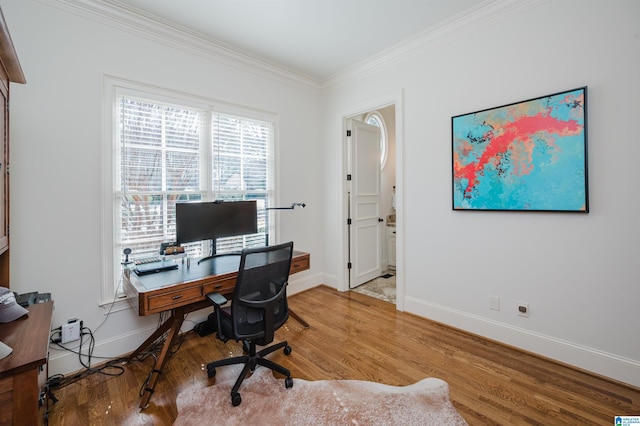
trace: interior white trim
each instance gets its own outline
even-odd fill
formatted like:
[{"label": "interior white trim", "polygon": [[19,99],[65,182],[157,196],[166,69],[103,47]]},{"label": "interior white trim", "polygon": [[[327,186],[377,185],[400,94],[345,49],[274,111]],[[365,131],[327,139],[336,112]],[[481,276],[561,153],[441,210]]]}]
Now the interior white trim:
[{"label": "interior white trim", "polygon": [[462,33],[503,20],[551,0],[485,0],[474,7],[438,25],[401,42],[324,80],[320,80],[249,52],[129,6],[115,0],[36,0],[40,2],[128,32],[168,46],[254,74],[313,90],[324,89],[349,78],[353,78],[377,71],[413,53],[420,48],[437,43],[444,43],[452,37],[457,37]]},{"label": "interior white trim", "polygon": [[113,0],[37,0],[37,1],[110,26],[114,27],[145,38],[209,60],[213,60],[243,71],[278,80],[284,83],[315,90],[319,89],[319,83],[316,79],[256,55],[189,29],[180,26],[152,15],[145,13]]},{"label": "interior white trim", "polygon": [[419,49],[445,43],[452,38],[476,29],[477,27],[490,25],[498,21],[504,20],[545,3],[551,0],[487,0],[480,3],[474,8],[468,10],[443,22],[435,28],[431,28],[399,43],[324,80],[321,85],[324,90],[345,80],[363,77],[373,72],[377,72],[413,54]]},{"label": "interior white trim", "polygon": [[548,358],[553,362],[560,362],[616,380],[640,387],[640,362],[557,338],[510,325],[424,301],[416,298],[407,296],[405,300],[405,307],[409,312],[468,332]]},{"label": "interior white trim", "polygon": [[[114,273],[120,266],[113,252],[114,238],[114,229],[117,229],[113,200],[116,185],[114,172],[113,168],[116,154],[114,145],[115,123],[114,117],[115,113],[114,101],[116,96],[123,93],[136,96],[151,96],[156,99],[171,103],[186,104],[198,109],[239,116],[272,123],[274,128],[274,156],[273,160],[274,174],[274,195],[276,204],[280,193],[278,182],[280,178],[278,167],[279,139],[279,118],[278,114],[249,107],[245,107],[199,96],[138,82],[109,75],[103,75],[103,97],[102,102],[103,108],[102,129],[103,133],[102,146],[102,157],[101,186],[102,190],[101,221],[101,255],[102,263],[101,306],[109,306],[114,299],[114,295],[116,280],[120,279]],[[276,216],[274,241],[279,241],[279,222]],[[127,304],[116,302],[112,308],[118,310],[127,309]]]},{"label": "interior white trim", "polygon": [[[112,359],[128,353],[132,352],[131,348],[134,348],[142,342],[157,329],[157,325],[155,324],[142,328],[137,328],[130,332],[122,335],[107,339],[96,341],[92,354],[98,363],[102,362],[101,357]],[[56,374],[67,374],[71,372],[79,371],[78,360],[78,353],[62,350],[52,349],[50,352],[48,365],[50,377]],[[69,346],[75,351],[79,349],[73,346]]]},{"label": "interior white trim", "polygon": [[[404,311],[404,210],[403,206],[404,174],[403,165],[404,137],[403,120],[404,122],[403,99],[404,93],[402,89],[365,101],[347,108],[337,116],[339,132],[336,142],[340,144],[339,149],[342,167],[341,176],[346,176],[347,167],[346,136],[346,120],[353,116],[391,105],[395,105],[396,157],[396,238],[396,310]],[[347,261],[348,253],[347,230],[346,226],[339,226],[337,240],[341,242],[337,254],[338,274],[336,278],[336,287],[338,291],[349,291]],[[341,214],[339,223],[346,224],[348,217],[348,211],[345,179],[338,179],[340,187],[336,192],[340,198],[338,202]]]},{"label": "interior white trim", "polygon": [[[112,359],[129,353],[140,344],[157,329],[157,323],[153,320],[157,315],[147,317],[150,325],[146,326],[103,340],[97,340],[93,353],[94,358],[104,357]],[[49,360],[49,375],[64,374],[78,370],[78,357],[77,353],[53,347]],[[290,279],[287,289],[288,296],[316,287],[323,281],[320,273],[308,277],[297,279]],[[212,310],[206,308],[188,314],[181,331],[186,332],[191,330],[195,324],[205,321]],[[304,320],[305,314],[300,313]],[[116,312],[114,308],[110,313]],[[124,309],[121,306],[118,310]],[[129,307],[129,302],[125,301]]]}]

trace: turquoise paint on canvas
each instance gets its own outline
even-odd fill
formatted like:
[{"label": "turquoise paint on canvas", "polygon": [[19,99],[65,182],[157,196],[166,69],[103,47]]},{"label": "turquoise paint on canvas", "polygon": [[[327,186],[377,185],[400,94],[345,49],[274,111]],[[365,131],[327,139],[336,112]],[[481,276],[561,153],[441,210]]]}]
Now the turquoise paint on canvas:
[{"label": "turquoise paint on canvas", "polygon": [[453,156],[453,208],[464,210],[517,210],[540,211],[588,211],[586,132],[586,87],[570,91],[452,118]]}]

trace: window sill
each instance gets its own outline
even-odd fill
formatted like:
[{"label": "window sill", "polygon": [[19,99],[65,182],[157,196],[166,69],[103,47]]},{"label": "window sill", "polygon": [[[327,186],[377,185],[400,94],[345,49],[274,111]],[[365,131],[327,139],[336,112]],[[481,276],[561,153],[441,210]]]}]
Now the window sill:
[{"label": "window sill", "polygon": [[99,305],[103,310],[105,315],[115,312],[123,311],[132,308],[129,298],[123,294],[122,296],[118,296],[115,300],[101,302]]}]

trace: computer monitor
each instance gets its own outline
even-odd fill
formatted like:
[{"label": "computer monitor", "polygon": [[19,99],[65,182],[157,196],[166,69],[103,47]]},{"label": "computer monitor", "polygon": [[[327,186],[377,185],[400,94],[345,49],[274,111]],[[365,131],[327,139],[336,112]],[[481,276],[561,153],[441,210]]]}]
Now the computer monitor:
[{"label": "computer monitor", "polygon": [[215,201],[213,202],[188,202],[176,204],[176,240],[178,244],[207,240],[213,240],[213,254],[215,254],[215,240],[219,238],[251,234],[257,233],[257,201]]}]

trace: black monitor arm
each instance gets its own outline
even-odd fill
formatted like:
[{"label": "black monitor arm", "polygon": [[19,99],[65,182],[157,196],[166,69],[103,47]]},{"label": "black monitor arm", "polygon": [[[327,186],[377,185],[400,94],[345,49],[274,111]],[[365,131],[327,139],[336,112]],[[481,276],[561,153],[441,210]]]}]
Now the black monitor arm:
[{"label": "black monitor arm", "polygon": [[290,207],[268,207],[264,209],[267,210],[292,210],[297,206],[298,206],[305,209],[306,205],[305,203],[292,203]]}]

